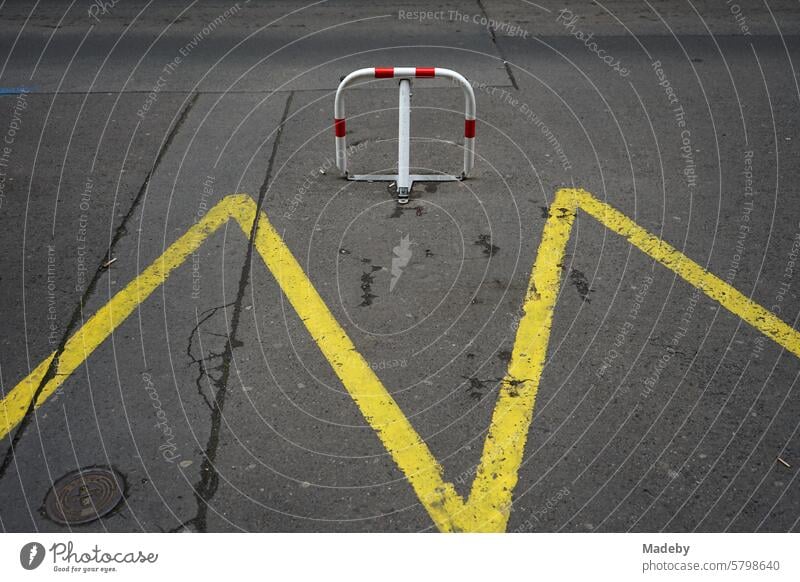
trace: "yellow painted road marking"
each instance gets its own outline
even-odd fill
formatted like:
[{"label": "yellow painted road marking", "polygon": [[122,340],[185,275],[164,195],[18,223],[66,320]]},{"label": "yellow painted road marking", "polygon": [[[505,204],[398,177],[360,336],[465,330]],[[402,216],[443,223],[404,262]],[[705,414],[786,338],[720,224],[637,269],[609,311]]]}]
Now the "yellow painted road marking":
[{"label": "yellow painted road marking", "polygon": [[800,358],[800,334],[770,311],[748,298],[729,284],[712,274],[667,243],[646,231],[620,212],[608,205],[599,201],[586,191],[576,190],[577,205],[608,228],[626,238],[629,242],[700,290],[727,309]]},{"label": "yellow painted road marking", "polygon": [[[237,203],[235,195],[217,205],[166,250],[161,256],[92,316],[66,343],[58,361],[55,374],[44,386],[36,403],[37,407],[53,394],[66,379],[134,310],[143,301],[164,282],[170,272],[180,265],[207,237],[231,217],[231,206]],[[41,363],[0,402],[0,438],[4,437],[23,418],[38,387],[41,383],[54,356],[55,352]]]},{"label": "yellow painted road marking", "polygon": [[575,212],[549,220],[533,271],[531,290],[526,298],[524,315],[519,325],[515,346],[495,411],[480,465],[469,500],[465,503],[451,484],[444,481],[441,467],[394,400],[336,320],[278,234],[265,217],[261,217],[255,243],[256,248],[326,358],[410,483],[440,531],[504,531],[507,523],[512,493],[517,477],[546,351],[564,251]]},{"label": "yellow painted road marking", "polygon": [[[440,531],[505,531],[546,355],[555,304],[560,284],[563,258],[578,207],[583,210],[796,355],[800,356],[800,334],[788,325],[613,208],[582,190],[564,189],[556,193],[531,275],[507,375],[503,380],[471,494],[466,502],[443,477],[442,468],[325,304],[277,232],[262,212],[254,243],[257,250],[324,355],[405,476]],[[57,388],[169,275],[211,234],[233,217],[245,233],[250,232],[258,210],[249,195],[227,196],[138,277],[116,295],[67,341],[54,377],[47,382],[36,404],[41,405]],[[20,422],[54,355],[50,356],[0,402],[0,439]]]}]

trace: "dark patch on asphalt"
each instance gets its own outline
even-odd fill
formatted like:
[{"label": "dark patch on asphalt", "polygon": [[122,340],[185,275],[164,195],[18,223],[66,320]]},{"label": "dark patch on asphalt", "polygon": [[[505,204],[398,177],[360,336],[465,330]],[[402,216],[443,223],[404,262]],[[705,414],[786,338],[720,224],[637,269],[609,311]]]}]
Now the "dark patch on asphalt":
[{"label": "dark patch on asphalt", "polygon": [[497,353],[498,360],[499,358],[502,362],[506,363],[510,362],[512,353],[511,352],[511,351],[506,350],[502,350]]},{"label": "dark patch on asphalt", "polygon": [[482,247],[484,255],[488,257],[494,256],[500,249],[499,247],[491,243],[491,236],[487,234],[480,234],[474,244]]},{"label": "dark patch on asphalt", "polygon": [[519,397],[519,387],[527,380],[517,379],[515,380],[504,381],[504,385],[505,389],[509,396],[514,398]]},{"label": "dark patch on asphalt", "polygon": [[476,400],[482,399],[485,394],[486,384],[489,383],[489,380],[481,380],[476,377],[468,377],[467,379],[469,383],[466,389],[467,392],[470,397]]},{"label": "dark patch on asphalt", "polygon": [[582,272],[576,269],[571,269],[570,276],[570,281],[576,288],[580,296],[585,302],[589,303],[592,301],[588,298],[588,294],[595,291],[590,288],[588,280]]},{"label": "dark patch on asphalt", "polygon": [[415,211],[415,216],[421,216],[426,214],[425,207],[418,205],[413,207],[397,205],[393,210],[393,212],[387,217],[393,219],[403,217],[404,212],[412,210]]},{"label": "dark patch on asphalt", "polygon": [[426,193],[436,193],[438,189],[438,187],[436,183],[431,182],[431,183],[426,184],[425,189]]},{"label": "dark patch on asphalt", "polygon": [[545,206],[540,206],[541,213],[541,217],[547,219],[545,218],[549,218],[550,214],[549,211],[549,207]]},{"label": "dark patch on asphalt", "polygon": [[362,272],[360,289],[363,291],[362,296],[362,301],[359,306],[363,307],[372,305],[374,299],[378,297],[378,296],[372,293],[372,285],[374,282],[374,272],[382,270],[382,267],[378,266],[372,266],[370,271]]},{"label": "dark patch on asphalt", "polygon": [[535,284],[535,282],[531,281],[530,288],[530,296],[537,301],[541,299],[541,297]]},{"label": "dark patch on asphalt", "polygon": [[433,257],[434,255],[434,253],[429,249],[425,249],[425,256],[426,258]]}]

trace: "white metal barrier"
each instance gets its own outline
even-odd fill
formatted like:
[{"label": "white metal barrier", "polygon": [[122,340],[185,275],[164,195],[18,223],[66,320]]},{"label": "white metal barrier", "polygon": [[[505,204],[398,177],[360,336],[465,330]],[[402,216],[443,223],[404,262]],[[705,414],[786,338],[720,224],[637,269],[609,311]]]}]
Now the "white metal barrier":
[{"label": "white metal barrier", "polygon": [[[414,181],[451,181],[464,179],[468,177],[474,165],[475,118],[476,110],[474,93],[471,84],[460,74],[450,69],[427,67],[390,67],[388,68],[363,68],[350,73],[340,83],[335,96],[334,130],[336,145],[336,160],[337,166],[343,176],[350,180],[367,181],[394,181],[397,185],[398,203],[407,202]],[[410,174],[410,114],[411,78],[446,78],[457,82],[462,86],[465,98],[464,155],[463,171],[460,176],[431,174]],[[398,174],[352,175],[348,172],[346,142],[346,123],[343,90],[354,82],[365,78],[400,78],[399,97],[399,105]]]}]

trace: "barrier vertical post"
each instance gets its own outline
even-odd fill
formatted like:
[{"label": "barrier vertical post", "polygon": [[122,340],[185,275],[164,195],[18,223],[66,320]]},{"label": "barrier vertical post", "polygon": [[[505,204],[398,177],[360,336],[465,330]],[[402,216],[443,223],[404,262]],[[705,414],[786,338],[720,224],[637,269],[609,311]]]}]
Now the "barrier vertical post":
[{"label": "barrier vertical post", "polygon": [[399,129],[398,148],[398,166],[397,189],[398,198],[408,198],[411,187],[412,186],[409,175],[410,153],[410,90],[411,84],[409,79],[401,79],[399,86],[399,106],[398,125]]}]

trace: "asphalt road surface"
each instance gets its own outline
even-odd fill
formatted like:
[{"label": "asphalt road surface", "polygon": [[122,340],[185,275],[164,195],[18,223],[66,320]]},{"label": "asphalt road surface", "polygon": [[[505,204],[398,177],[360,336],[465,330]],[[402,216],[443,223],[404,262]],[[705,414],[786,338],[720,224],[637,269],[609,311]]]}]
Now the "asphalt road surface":
[{"label": "asphalt road surface", "polygon": [[[443,2],[155,2],[0,2],[0,390],[0,531],[72,531],[800,531],[800,402],[799,389],[800,181],[800,8],[795,1],[654,0],[605,2],[493,0]],[[337,173],[334,156],[333,97],[341,77],[361,67],[439,67],[457,70],[471,82],[477,102],[475,169],[466,181],[415,183],[409,205],[397,205],[392,184],[347,181]],[[412,80],[411,167],[416,173],[459,173],[463,156],[464,94],[449,81],[423,78]],[[347,91],[349,165],[355,173],[393,173],[397,164],[398,82],[371,79]],[[66,474],[91,467],[113,467],[124,498],[100,518],[84,524],[57,522],[44,500]],[[69,502],[89,510],[103,496],[86,483]],[[591,213],[586,200],[597,201],[607,224]]]}]

